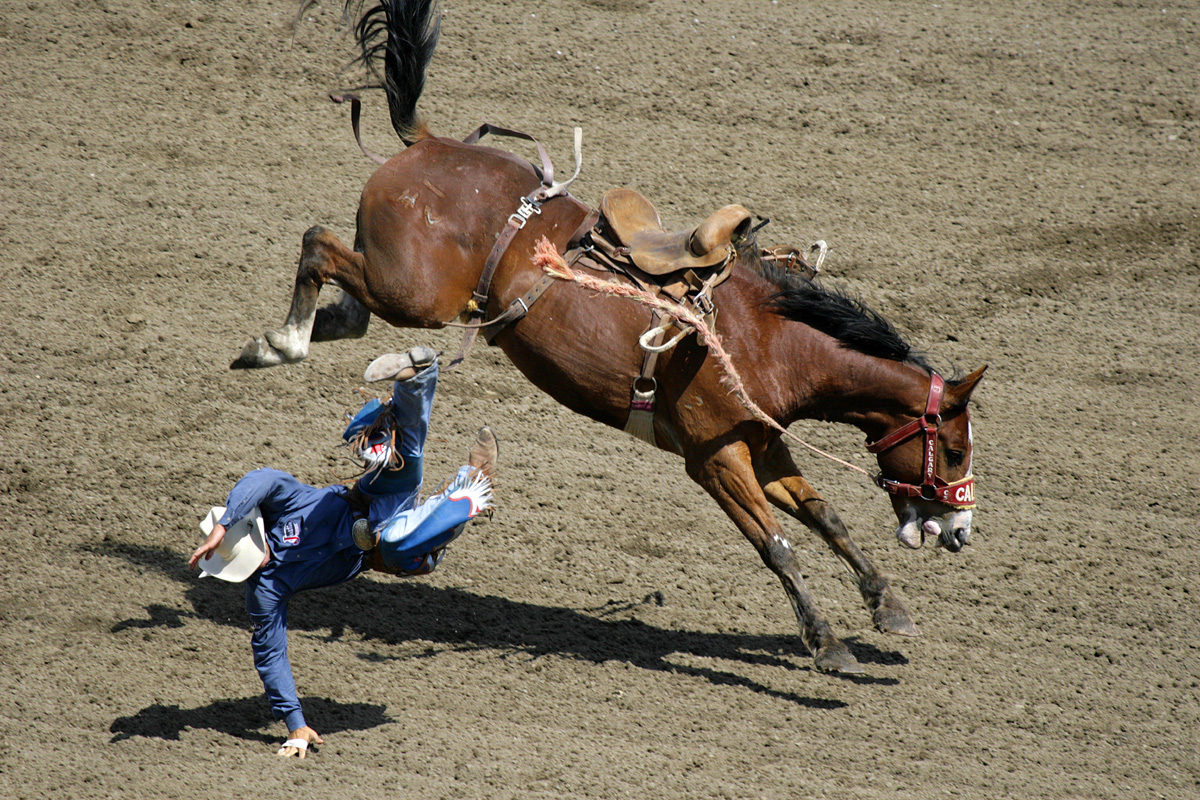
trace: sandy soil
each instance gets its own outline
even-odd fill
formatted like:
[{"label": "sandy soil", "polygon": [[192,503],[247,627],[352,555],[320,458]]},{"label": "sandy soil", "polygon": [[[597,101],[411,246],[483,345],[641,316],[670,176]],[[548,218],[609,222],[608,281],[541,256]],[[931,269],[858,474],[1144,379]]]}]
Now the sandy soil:
[{"label": "sandy soil", "polygon": [[[561,165],[570,162],[570,127],[585,128],[585,168],[575,194],[594,203],[607,187],[630,184],[656,200],[668,224],[681,227],[732,201],[772,218],[771,241],[830,241],[829,281],[858,293],[946,363],[992,366],[974,405],[980,506],[972,546],[959,555],[899,547],[885,496],[839,466],[797,454],[910,604],[925,635],[912,641],[875,633],[848,574],[808,532],[790,526],[818,600],[869,672],[853,680],[815,672],[775,578],[673,458],[574,416],[535,391],[497,352],[478,346],[465,369],[444,381],[435,423],[434,473],[451,468],[483,421],[505,437],[500,514],[463,537],[439,572],[419,580],[366,577],[293,603],[292,656],[307,712],[328,743],[304,763],[273,758],[283,727],[273,723],[251,664],[240,590],[185,571],[201,514],[247,469],[274,464],[318,484],[349,475],[337,438],[361,371],[372,356],[428,340],[450,349],[456,336],[374,327],[362,341],[317,345],[305,364],[248,374],[226,370],[247,336],[283,321],[303,230],[320,222],[350,240],[358,194],[372,167],[351,140],[347,109],[325,100],[350,52],[333,5],[316,6],[291,34],[292,2],[0,0],[0,242],[5,258],[0,357],[0,620],[0,796],[16,798],[173,797],[654,798],[860,797],[1187,798],[1200,796],[1200,635],[1197,631],[1200,289],[1200,7],[1192,3],[967,3],[619,0],[559,3],[446,0],[444,32],[421,107],[438,133],[463,135],[485,120],[539,133]],[[866,462],[856,431],[797,424],[810,441]],[[396,152],[381,95],[369,95],[364,125],[369,147]]]}]

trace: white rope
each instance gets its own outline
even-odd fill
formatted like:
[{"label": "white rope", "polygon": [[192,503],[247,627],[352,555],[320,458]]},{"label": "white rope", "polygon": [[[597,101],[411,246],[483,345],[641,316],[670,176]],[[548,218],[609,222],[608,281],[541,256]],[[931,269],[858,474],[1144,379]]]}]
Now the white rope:
[{"label": "white rope", "polygon": [[652,341],[660,334],[664,333],[676,324],[676,320],[672,319],[642,335],[639,339],[639,346],[648,352],[655,353],[662,353],[674,347],[684,338],[693,332],[693,328],[684,325],[678,334],[667,342],[659,346],[653,346]]}]

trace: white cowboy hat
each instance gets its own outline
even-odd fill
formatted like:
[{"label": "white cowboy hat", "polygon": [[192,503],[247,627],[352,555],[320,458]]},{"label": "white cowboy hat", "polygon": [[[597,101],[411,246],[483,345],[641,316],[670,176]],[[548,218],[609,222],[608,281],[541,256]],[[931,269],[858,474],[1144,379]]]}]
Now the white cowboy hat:
[{"label": "white cowboy hat", "polygon": [[[259,509],[256,505],[247,516],[227,528],[224,538],[217,550],[202,558],[198,563],[202,570],[200,577],[210,576],[230,582],[240,582],[246,580],[262,563],[267,553],[263,518]],[[200,523],[201,530],[206,538],[226,511],[225,507],[214,507]]]}]

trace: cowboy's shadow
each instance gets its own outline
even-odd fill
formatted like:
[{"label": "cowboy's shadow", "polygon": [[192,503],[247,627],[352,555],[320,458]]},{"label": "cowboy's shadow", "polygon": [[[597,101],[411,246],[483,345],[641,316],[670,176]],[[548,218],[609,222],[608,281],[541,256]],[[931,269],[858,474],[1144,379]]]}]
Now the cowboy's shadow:
[{"label": "cowboy's shadow", "polygon": [[[775,689],[738,674],[708,666],[685,663],[682,659],[720,660],[798,671],[811,671],[813,667],[796,663],[792,657],[808,655],[798,637],[700,632],[658,628],[635,619],[605,620],[572,609],[548,607],[492,596],[482,596],[456,588],[438,588],[416,580],[357,580],[293,597],[289,611],[289,630],[337,639],[348,626],[364,640],[391,646],[416,639],[438,643],[449,649],[492,649],[503,654],[522,653],[532,657],[551,655],[593,662],[623,661],[648,670],[692,675],[720,685],[734,685],[811,708],[826,709],[845,707],[842,701],[809,697]],[[175,554],[165,562],[162,550],[108,543],[94,551],[145,566],[154,566],[188,586],[186,593],[194,612],[148,606],[148,619],[122,620],[113,631],[133,627],[178,627],[188,616],[249,628],[241,589],[215,580],[197,580]],[[880,650],[871,644],[849,638],[846,642],[860,663],[886,665],[907,662],[900,653]],[[896,685],[897,679],[860,675],[839,676],[859,684]],[[368,651],[360,657],[375,661],[402,658]],[[370,613],[357,613],[354,609],[370,609]]]},{"label": "cowboy's shadow", "polygon": [[[277,745],[279,737],[262,730],[275,723],[268,705],[261,696],[251,698],[220,700],[205,706],[189,709],[158,704],[151,705],[131,716],[117,718],[109,728],[113,736],[110,742],[119,742],[136,736],[178,741],[185,730],[203,728],[246,740]],[[341,703],[325,698],[305,697],[305,709],[322,720],[322,731],[330,734],[350,730],[363,730],[396,721],[385,714],[385,706],[365,703]]]}]

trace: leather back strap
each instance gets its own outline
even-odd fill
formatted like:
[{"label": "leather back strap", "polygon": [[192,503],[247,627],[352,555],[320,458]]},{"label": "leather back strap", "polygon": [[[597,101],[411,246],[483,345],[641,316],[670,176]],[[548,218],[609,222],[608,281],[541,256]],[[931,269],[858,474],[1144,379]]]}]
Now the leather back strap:
[{"label": "leather back strap", "polygon": [[522,139],[532,142],[536,147],[542,163],[541,183],[548,189],[553,183],[554,169],[547,152],[541,143],[532,136],[526,133],[486,123],[485,123],[462,140],[466,144],[477,144],[482,137],[488,134]]},{"label": "leather back strap", "polygon": [[329,95],[330,100],[339,104],[349,101],[351,105],[351,120],[353,133],[360,150],[369,158],[376,163],[381,165],[386,163],[387,159],[372,152],[364,146],[360,132],[361,102],[358,96],[353,93],[348,92],[340,95],[333,94]]},{"label": "leather back strap", "polygon": [[522,198],[522,207],[510,216],[504,228],[500,233],[484,264],[477,286],[473,293],[472,304],[468,318],[468,324],[473,324],[465,332],[458,352],[446,367],[445,371],[455,370],[466,357],[478,333],[478,324],[485,317],[489,289],[492,279],[500,261],[518,232],[533,213],[540,213],[540,204],[531,199],[547,187],[543,186]]}]

